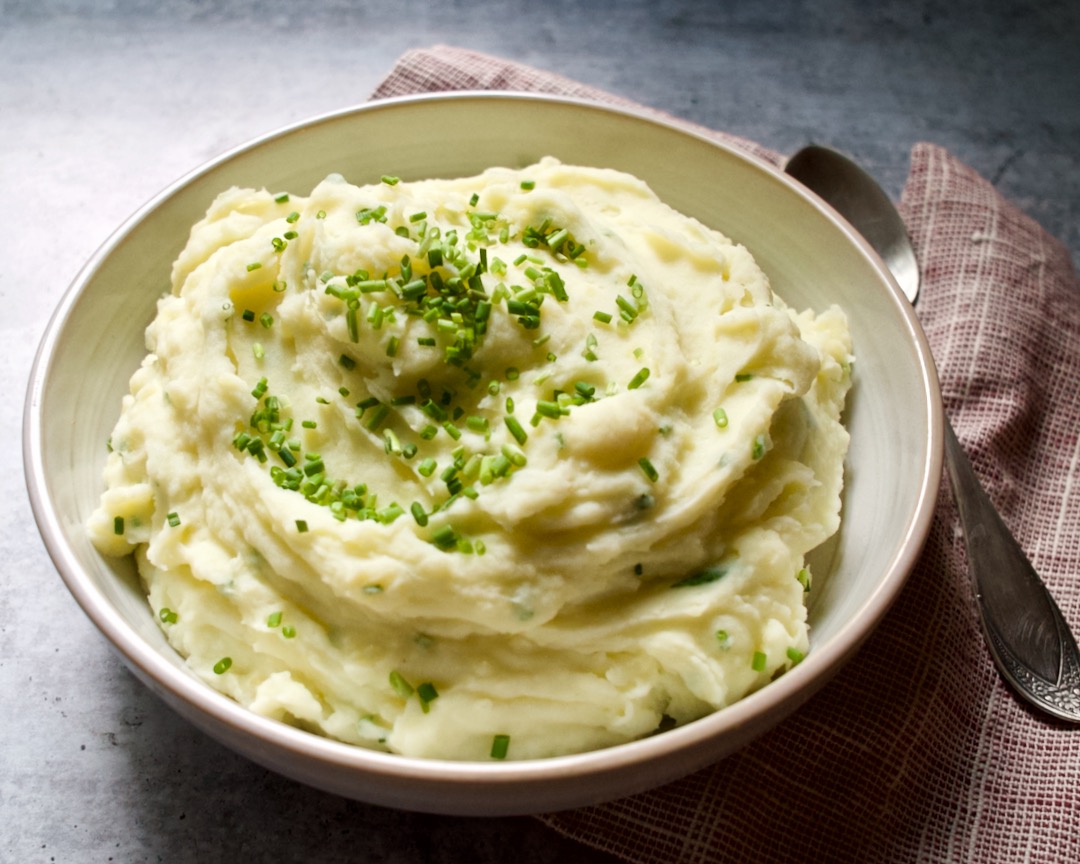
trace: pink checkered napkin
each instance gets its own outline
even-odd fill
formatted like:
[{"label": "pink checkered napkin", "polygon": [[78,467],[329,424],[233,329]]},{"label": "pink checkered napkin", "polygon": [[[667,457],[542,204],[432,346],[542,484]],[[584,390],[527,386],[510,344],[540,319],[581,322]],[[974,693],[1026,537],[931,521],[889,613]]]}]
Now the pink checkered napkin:
[{"label": "pink checkered napkin", "polygon": [[[856,658],[795,716],[747,748],[709,769],[655,791],[601,806],[543,816],[543,821],[569,836],[634,863],[807,861],[908,862],[1080,862],[1080,730],[1030,714],[1008,691],[992,666],[978,628],[953,501],[943,485],[933,529],[920,562],[893,609]],[[937,146],[917,144],[900,205],[924,272],[918,312],[938,363],[947,410],[987,489],[1077,631],[1080,625],[1080,284],[1064,247],[994,191],[992,185]],[[499,89],[547,92],[624,105],[633,103],[551,73],[462,49],[439,47],[405,53],[374,94],[375,98],[438,90]],[[743,139],[713,131],[709,134],[780,164],[780,156]]]}]

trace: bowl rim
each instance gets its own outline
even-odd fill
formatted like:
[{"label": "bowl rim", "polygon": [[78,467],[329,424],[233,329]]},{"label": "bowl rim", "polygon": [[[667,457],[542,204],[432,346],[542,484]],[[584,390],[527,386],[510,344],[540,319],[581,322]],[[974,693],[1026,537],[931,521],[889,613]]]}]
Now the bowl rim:
[{"label": "bowl rim", "polygon": [[[254,736],[262,746],[284,750],[342,768],[394,779],[440,783],[527,784],[617,772],[690,750],[704,753],[721,730],[747,726],[789,703],[793,711],[848,660],[877,626],[897,596],[920,555],[932,522],[943,462],[943,411],[938,380],[926,334],[887,268],[866,240],[832,207],[763,158],[710,135],[708,131],[647,108],[537,92],[460,90],[392,97],[354,105],[293,122],[253,138],[210,159],[176,179],[142,205],[107,237],[76,274],[49,317],[32,364],[25,400],[22,435],[24,473],[32,511],[47,552],[74,599],[121,656],[158,695],[171,694],[218,723]],[[916,504],[884,575],[851,622],[843,625],[828,643],[814,648],[801,663],[776,680],[727,707],[692,722],[646,738],[591,751],[541,759],[499,762],[447,761],[385,753],[329,739],[256,714],[170,662],[129,626],[83,569],[74,550],[66,542],[59,514],[49,496],[43,461],[44,438],[43,393],[53,367],[59,338],[75,305],[101,265],[140,223],[167,201],[202,176],[249,152],[305,129],[353,115],[412,108],[420,103],[469,102],[540,102],[620,115],[694,138],[750,164],[813,205],[861,252],[900,301],[897,306],[918,357],[919,381],[928,412],[925,442],[927,457],[920,467]]]}]

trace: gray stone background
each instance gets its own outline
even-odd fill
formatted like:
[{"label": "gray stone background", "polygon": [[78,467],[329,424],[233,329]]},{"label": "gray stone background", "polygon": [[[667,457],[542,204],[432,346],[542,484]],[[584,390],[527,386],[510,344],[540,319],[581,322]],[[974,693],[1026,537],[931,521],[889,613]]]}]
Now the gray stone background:
[{"label": "gray stone background", "polygon": [[37,536],[23,486],[19,444],[22,402],[33,355],[48,315],[83,262],[128,215],[166,185],[205,160],[278,126],[363,101],[405,49],[444,43],[491,52],[549,69],[787,152],[811,140],[847,149],[898,197],[913,142],[925,139],[947,147],[1080,255],[1080,4],[1070,0],[1023,3],[988,0],[710,2],[706,0],[515,0],[462,2],[307,0],[111,0],[0,0],[0,300],[0,383],[10,408],[0,416],[2,469],[13,485],[0,507],[0,862],[384,861],[391,862],[600,862],[607,858],[561,838],[530,818],[471,820],[406,813],[351,802],[297,785],[235,756],[183,722],[131,677],[67,593]]}]

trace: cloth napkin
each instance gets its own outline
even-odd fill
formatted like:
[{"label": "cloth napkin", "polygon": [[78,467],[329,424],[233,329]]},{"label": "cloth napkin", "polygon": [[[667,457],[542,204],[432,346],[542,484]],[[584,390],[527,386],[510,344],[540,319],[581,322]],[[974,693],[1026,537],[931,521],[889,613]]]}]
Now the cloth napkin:
[{"label": "cloth napkin", "polygon": [[[858,655],[797,714],[743,750],[708,769],[657,790],[599,806],[538,817],[559,832],[631,863],[835,861],[884,862],[1080,862],[1080,728],[1037,716],[1017,701],[995,671],[981,637],[954,503],[944,482],[932,531],[917,567],[895,605]],[[900,206],[925,276],[918,311],[938,365],[946,409],[990,496],[1054,594],[1073,631],[1080,632],[1080,283],[1065,248],[993,189],[992,185],[940,147],[922,142],[915,147]],[[441,46],[405,53],[372,97],[458,89],[540,91],[630,106],[629,101],[542,70],[458,48]],[[713,136],[780,165],[781,155],[720,131]]]}]

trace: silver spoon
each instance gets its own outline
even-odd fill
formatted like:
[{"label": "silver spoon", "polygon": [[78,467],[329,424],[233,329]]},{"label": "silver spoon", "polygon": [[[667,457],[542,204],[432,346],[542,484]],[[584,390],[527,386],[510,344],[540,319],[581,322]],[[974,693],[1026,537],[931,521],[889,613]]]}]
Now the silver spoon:
[{"label": "silver spoon", "polygon": [[[947,417],[945,423],[945,461],[965,538],[970,573],[987,644],[1001,674],[1025,700],[1057,718],[1080,723],[1080,650],[1058,607],[984,491]],[[856,228],[879,254],[912,304],[920,289],[920,273],[914,252],[899,213],[878,183],[845,155],[819,145],[800,149],[785,165],[785,171],[828,202]]]}]

